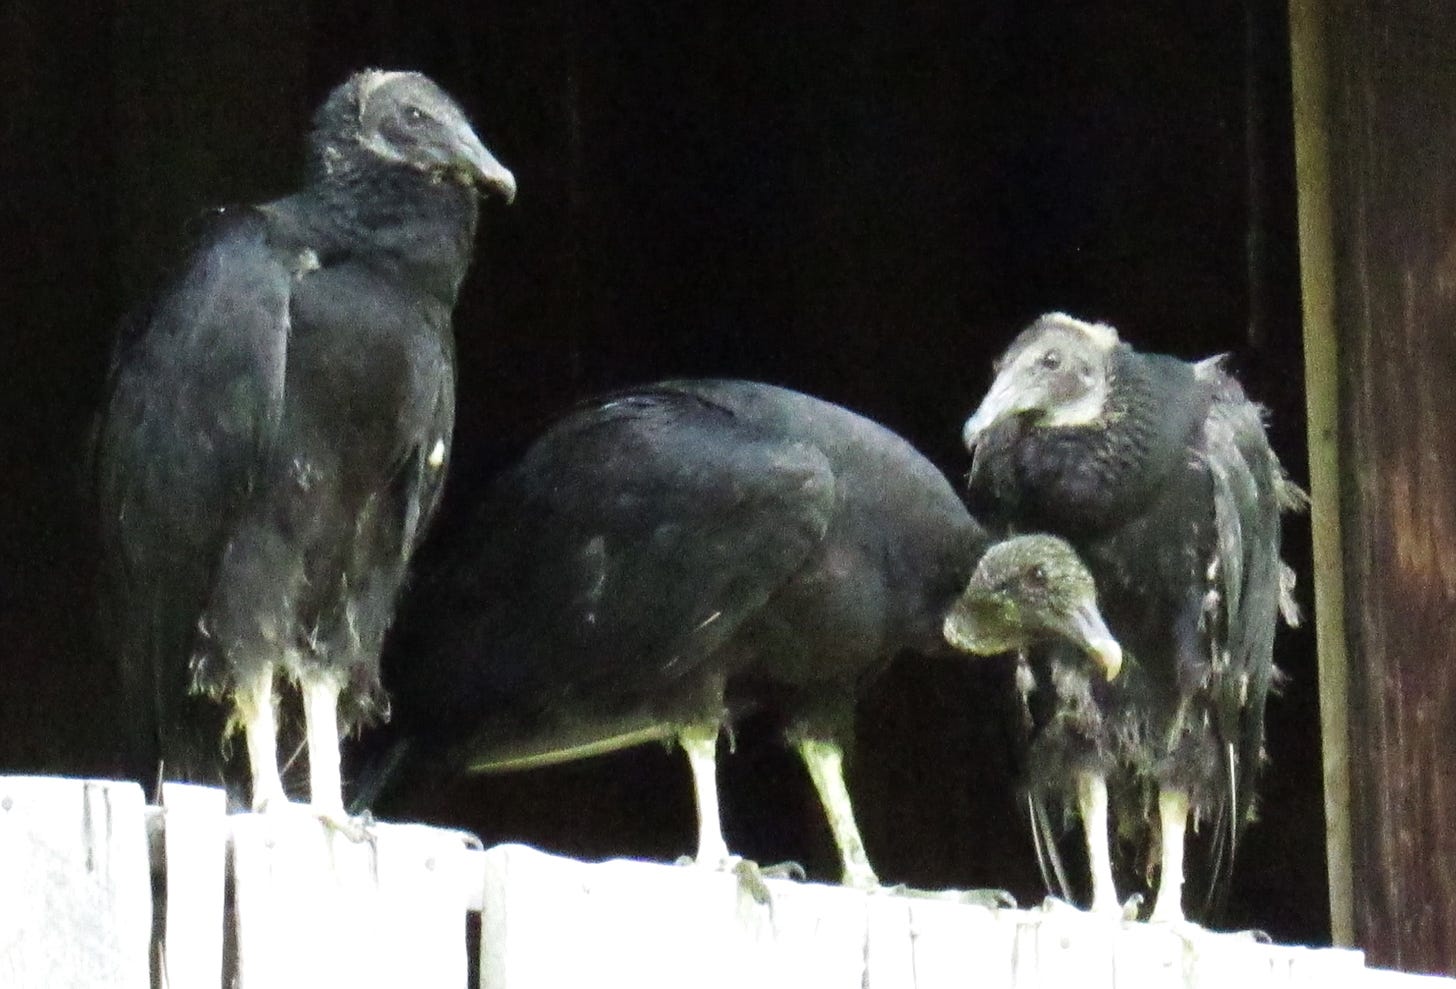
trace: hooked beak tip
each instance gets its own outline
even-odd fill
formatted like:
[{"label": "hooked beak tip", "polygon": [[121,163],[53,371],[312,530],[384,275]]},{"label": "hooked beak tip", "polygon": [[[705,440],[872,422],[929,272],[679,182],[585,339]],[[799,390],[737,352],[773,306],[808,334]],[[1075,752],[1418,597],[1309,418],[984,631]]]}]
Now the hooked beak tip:
[{"label": "hooked beak tip", "polygon": [[460,146],[463,150],[463,163],[472,183],[480,189],[498,195],[509,205],[516,198],[517,186],[513,173],[499,162],[468,127],[462,127],[456,134]]},{"label": "hooked beak tip", "polygon": [[990,424],[989,419],[979,411],[967,420],[963,428],[962,438],[964,446],[969,450],[973,450],[980,436]]},{"label": "hooked beak tip", "polygon": [[506,205],[512,204],[516,198],[517,188],[516,180],[511,172],[502,166],[498,166],[498,171],[481,177],[481,185],[499,195]]},{"label": "hooked beak tip", "polygon": [[1123,662],[1123,653],[1119,643],[1113,638],[1101,638],[1088,642],[1088,649],[1094,660],[1103,671],[1107,681],[1111,682],[1118,676]]}]

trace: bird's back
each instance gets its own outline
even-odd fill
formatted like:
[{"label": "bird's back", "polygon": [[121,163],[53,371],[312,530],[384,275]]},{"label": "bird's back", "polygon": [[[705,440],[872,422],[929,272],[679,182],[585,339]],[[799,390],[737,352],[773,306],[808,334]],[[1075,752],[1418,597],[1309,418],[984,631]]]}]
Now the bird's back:
[{"label": "bird's back", "polygon": [[696,685],[718,686],[742,673],[796,683],[852,679],[891,648],[936,643],[941,615],[925,615],[929,597],[946,607],[972,566],[980,534],[943,476],[897,436],[842,408],[786,389],[739,381],[667,382],[588,403],[558,422],[492,488],[464,538],[414,584],[386,659],[386,680],[406,719],[414,706],[427,730],[471,729],[488,722],[502,732],[535,730],[553,711],[630,712],[697,699]]}]

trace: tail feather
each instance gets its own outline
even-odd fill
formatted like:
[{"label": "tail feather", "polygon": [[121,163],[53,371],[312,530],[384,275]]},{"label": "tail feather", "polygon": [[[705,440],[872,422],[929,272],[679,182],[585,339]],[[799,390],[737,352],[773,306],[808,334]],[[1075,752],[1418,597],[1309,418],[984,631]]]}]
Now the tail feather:
[{"label": "tail feather", "polygon": [[1043,884],[1050,894],[1059,895],[1061,899],[1071,902],[1070,884],[1057,845],[1056,837],[1051,826],[1044,800],[1028,792],[1027,802],[1031,831]]}]

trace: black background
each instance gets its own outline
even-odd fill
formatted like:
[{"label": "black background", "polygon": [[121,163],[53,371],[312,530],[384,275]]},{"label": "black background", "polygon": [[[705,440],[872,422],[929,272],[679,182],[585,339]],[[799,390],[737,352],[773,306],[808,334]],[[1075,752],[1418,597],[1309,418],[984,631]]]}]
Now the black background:
[{"label": "black background", "polygon": [[[1274,445],[1297,481],[1306,480],[1286,18],[1282,4],[1006,0],[911,5],[871,0],[769,5],[383,2],[364,8],[268,1],[222,12],[171,0],[86,4],[0,0],[0,479],[0,770],[103,775],[121,765],[109,663],[93,617],[94,536],[83,484],[84,435],[98,400],[114,320],[152,284],[202,207],[280,194],[295,181],[308,114],[328,88],[362,65],[423,69],[460,100],[521,187],[513,208],[490,207],[455,322],[461,365],[454,472],[439,539],[500,459],[576,398],[603,388],[675,375],[744,376],[788,385],[843,403],[900,431],[953,476],[966,469],[958,429],[989,381],[991,360],[1021,324],[1051,308],[1112,322],[1137,346],[1193,357],[1229,350],[1248,389],[1271,407]],[[1004,663],[935,664],[909,656],[866,695],[852,783],[871,855],[883,879],[926,886],[1001,885],[1034,900],[1038,887],[1030,841],[1011,793],[994,691],[1005,687]],[[688,776],[677,755],[650,748],[545,772],[460,784],[405,811],[576,854],[673,857],[691,850],[694,828]],[[1297,941],[1328,941],[1313,633],[1281,633],[1278,658],[1290,681],[1271,709],[1262,816],[1242,850],[1229,922]],[[722,770],[727,838],[736,851],[767,861],[797,857],[819,878],[834,877],[834,849],[808,782],[793,759],[747,729]],[[1291,524],[1286,545],[1310,607],[1307,522]]]}]

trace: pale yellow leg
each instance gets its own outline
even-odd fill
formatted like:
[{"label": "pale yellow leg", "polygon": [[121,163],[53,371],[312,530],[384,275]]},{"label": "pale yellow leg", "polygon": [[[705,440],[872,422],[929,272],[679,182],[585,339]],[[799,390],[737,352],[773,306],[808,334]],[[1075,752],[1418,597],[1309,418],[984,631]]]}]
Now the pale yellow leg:
[{"label": "pale yellow leg", "polygon": [[1094,913],[1121,916],[1122,907],[1118,899],[1112,870],[1109,831],[1108,795],[1105,778],[1097,773],[1082,773],[1078,779],[1078,803],[1086,840],[1092,885],[1092,900],[1091,909]]},{"label": "pale yellow leg", "polygon": [[717,725],[688,727],[679,733],[679,742],[689,761],[693,777],[699,825],[699,838],[695,864],[716,869],[729,867],[733,862],[723,837],[716,776],[716,752],[719,730]]},{"label": "pale yellow leg", "polygon": [[1185,919],[1182,904],[1182,892],[1184,876],[1184,850],[1189,801],[1187,794],[1177,790],[1166,790],[1159,793],[1158,803],[1161,843],[1161,871],[1156,902],[1149,921],[1161,923],[1180,923]]},{"label": "pale yellow leg", "polygon": [[277,724],[273,693],[275,667],[271,663],[265,665],[254,678],[235,687],[234,699],[246,739],[252,787],[252,807],[255,812],[282,809],[288,805],[277,763]]},{"label": "pale yellow leg", "polygon": [[843,772],[843,753],[839,746],[831,742],[803,739],[797,743],[797,749],[812,779],[829,822],[842,861],[842,881],[845,885],[860,888],[876,888],[880,883],[870,863],[853,811]]}]

